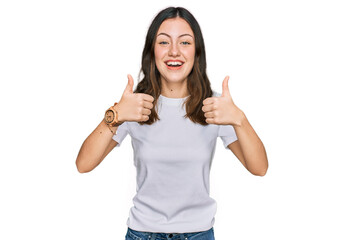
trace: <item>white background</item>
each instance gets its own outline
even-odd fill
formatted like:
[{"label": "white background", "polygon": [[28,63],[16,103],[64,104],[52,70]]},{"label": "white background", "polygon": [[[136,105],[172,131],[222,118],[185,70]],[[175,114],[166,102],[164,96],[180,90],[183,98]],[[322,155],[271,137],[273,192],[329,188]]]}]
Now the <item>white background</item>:
[{"label": "white background", "polygon": [[362,97],[359,83],[362,79],[362,8],[358,1],[324,1],[320,0],[288,1],[204,1],[82,1],[78,0],[48,1],[0,1],[0,55],[1,103],[0,239],[75,239],[79,240],[104,239],[123,240],[127,229],[126,223],[136,188],[133,154],[130,136],[92,172],[83,174],[77,172],[75,161],[82,143],[101,121],[105,110],[120,98],[127,83],[127,73],[132,74],[137,84],[141,58],[146,32],[154,16],[161,10],[169,6],[184,6],[192,12],[201,26],[205,40],[209,75],[213,89],[221,93],[223,79],[228,74],[230,91],[236,105],[243,110],[266,147],[270,166],[266,176],[259,177],[251,175],[230,151],[224,149],[219,138],[211,172],[211,196],[218,202],[218,208],[214,228],[216,240],[233,239],[257,240],[262,239],[362,239],[361,176]]}]

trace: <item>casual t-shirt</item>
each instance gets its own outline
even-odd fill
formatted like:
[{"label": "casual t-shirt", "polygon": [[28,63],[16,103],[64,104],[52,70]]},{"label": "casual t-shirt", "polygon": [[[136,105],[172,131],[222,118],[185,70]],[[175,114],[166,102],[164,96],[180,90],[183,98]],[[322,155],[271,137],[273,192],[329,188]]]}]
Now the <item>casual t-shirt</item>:
[{"label": "casual t-shirt", "polygon": [[[230,125],[220,125],[210,124],[206,126],[196,124],[189,119],[182,117],[187,113],[182,105],[186,98],[170,98],[160,95],[158,102],[158,114],[160,119],[151,125],[141,125],[136,122],[126,121],[118,127],[116,134],[112,138],[118,142],[117,148],[129,133],[134,153],[134,164],[136,168],[137,178],[136,194],[133,199],[134,206],[130,210],[127,222],[128,227],[134,230],[149,232],[178,233],[205,231],[213,227],[217,208],[217,202],[209,196],[209,176],[218,136],[221,138],[226,149],[229,144],[237,140],[234,128]],[[220,93],[213,92],[213,96],[220,96]]]}]

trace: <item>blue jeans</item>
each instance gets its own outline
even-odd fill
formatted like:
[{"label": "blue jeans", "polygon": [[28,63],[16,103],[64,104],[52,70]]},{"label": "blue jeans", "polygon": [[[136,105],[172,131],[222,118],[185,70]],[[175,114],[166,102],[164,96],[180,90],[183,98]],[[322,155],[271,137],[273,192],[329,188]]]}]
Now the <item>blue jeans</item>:
[{"label": "blue jeans", "polygon": [[125,240],[215,240],[214,235],[214,231],[212,227],[208,230],[199,232],[179,233],[163,233],[143,232],[134,230],[130,228],[128,228]]}]

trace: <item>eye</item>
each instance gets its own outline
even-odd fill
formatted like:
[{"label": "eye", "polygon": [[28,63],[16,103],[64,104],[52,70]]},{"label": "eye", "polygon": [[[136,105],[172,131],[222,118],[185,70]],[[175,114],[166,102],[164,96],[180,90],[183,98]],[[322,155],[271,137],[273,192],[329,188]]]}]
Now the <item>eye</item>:
[{"label": "eye", "polygon": [[191,43],[187,41],[183,41],[182,43],[181,41],[181,44],[186,45],[190,45]]},{"label": "eye", "polygon": [[162,42],[158,42],[160,43],[158,44],[165,45],[169,43],[165,41],[161,41]]}]

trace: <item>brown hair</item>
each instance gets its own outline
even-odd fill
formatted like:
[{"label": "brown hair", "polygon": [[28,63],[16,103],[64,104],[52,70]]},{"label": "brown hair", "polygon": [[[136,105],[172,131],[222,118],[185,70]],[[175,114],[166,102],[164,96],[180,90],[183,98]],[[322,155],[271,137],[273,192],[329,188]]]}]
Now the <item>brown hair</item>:
[{"label": "brown hair", "polygon": [[184,103],[186,106],[186,113],[185,118],[187,117],[195,123],[198,123],[202,125],[208,125],[202,109],[203,103],[202,105],[203,100],[213,95],[210,82],[206,73],[206,57],[204,41],[200,27],[193,15],[187,10],[181,7],[170,7],[159,12],[152,22],[148,30],[142,56],[142,66],[139,74],[143,73],[143,79],[138,83],[134,93],[143,93],[148,94],[154,97],[153,107],[151,110],[148,121],[138,123],[142,125],[146,124],[150,125],[160,119],[155,108],[157,105],[158,99],[161,93],[161,83],[160,74],[155,63],[154,48],[156,36],[158,30],[163,21],[167,19],[179,17],[187,21],[193,31],[195,38],[195,58],[194,65],[187,79],[187,88],[190,94]]}]

